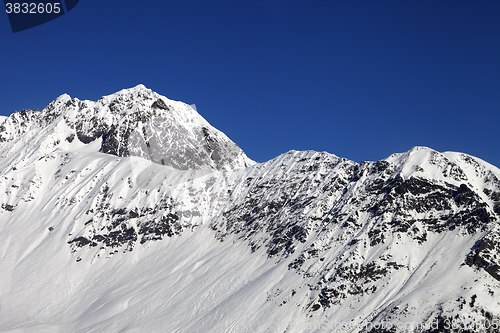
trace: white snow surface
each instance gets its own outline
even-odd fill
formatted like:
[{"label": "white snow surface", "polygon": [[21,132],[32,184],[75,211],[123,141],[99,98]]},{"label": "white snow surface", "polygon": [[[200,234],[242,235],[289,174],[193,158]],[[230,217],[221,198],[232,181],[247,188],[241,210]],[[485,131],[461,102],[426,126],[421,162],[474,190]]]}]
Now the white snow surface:
[{"label": "white snow surface", "polygon": [[[291,151],[265,163],[256,164],[235,148],[224,134],[211,127],[192,107],[160,96],[141,85],[91,102],[62,95],[41,112],[16,113],[3,120],[0,136],[0,249],[0,332],[331,332],[359,332],[373,323],[384,322],[432,325],[437,315],[483,324],[486,310],[495,319],[500,315],[500,283],[483,269],[464,264],[468,255],[478,240],[499,230],[494,193],[500,193],[500,170],[477,158],[461,153],[440,153],[425,147],[416,147],[406,153],[394,154],[382,161],[357,163],[330,154],[311,151]],[[206,127],[231,157],[219,164],[202,152],[187,169],[160,164],[154,156],[140,153],[121,156],[102,153],[103,137],[99,135],[86,145],[77,138],[78,125],[86,133],[92,132],[95,123],[119,127],[132,114],[139,112],[156,113],[157,120],[170,121],[169,145],[179,152],[183,145],[203,144],[202,129]],[[374,190],[377,185],[397,183],[398,179],[429,182],[423,194],[410,189],[395,200],[400,210],[377,213],[377,208],[387,202],[387,194]],[[467,211],[479,206],[492,218],[469,232],[464,220],[452,228],[437,228],[430,219]],[[439,211],[431,194],[442,188],[450,189],[438,193],[454,193]],[[403,209],[406,218],[414,222],[407,230],[390,228]],[[457,200],[457,191],[465,186],[477,196],[475,203]],[[425,211],[405,204],[425,199],[431,202]],[[161,99],[170,110],[152,111],[151,103]],[[143,127],[154,130],[158,123],[154,120]],[[171,226],[172,235],[157,231]],[[192,139],[179,143],[179,133]],[[206,147],[192,146],[192,151],[203,152]],[[91,242],[77,246],[79,237]],[[165,155],[160,141],[158,154]],[[133,234],[136,238],[118,238]]]}]

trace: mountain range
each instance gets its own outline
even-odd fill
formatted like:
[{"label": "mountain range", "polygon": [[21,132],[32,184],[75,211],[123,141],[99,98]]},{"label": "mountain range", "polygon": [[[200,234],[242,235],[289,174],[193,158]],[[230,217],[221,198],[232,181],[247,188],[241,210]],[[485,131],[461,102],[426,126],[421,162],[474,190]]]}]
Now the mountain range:
[{"label": "mountain range", "polygon": [[428,147],[416,147],[378,161],[357,163],[326,152],[290,151],[262,164],[252,161],[235,143],[200,116],[190,105],[166,98],[141,85],[92,101],[83,101],[63,94],[42,110],[24,110],[0,119],[0,332],[463,332],[498,332],[500,328],[500,169],[478,158],[458,152],[438,152]]}]

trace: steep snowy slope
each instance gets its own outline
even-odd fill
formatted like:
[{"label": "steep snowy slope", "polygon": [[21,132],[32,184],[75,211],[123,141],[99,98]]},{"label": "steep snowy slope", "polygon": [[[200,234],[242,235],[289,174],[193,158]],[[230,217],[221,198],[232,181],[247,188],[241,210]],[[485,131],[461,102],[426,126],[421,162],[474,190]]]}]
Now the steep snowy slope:
[{"label": "steep snowy slope", "polygon": [[417,331],[442,332],[457,325],[498,331],[500,280],[500,170],[477,158],[462,153],[440,153],[422,146],[377,162],[356,163],[327,153],[291,151],[263,164],[254,164],[238,147],[186,105],[166,99],[140,85],[92,102],[61,96],[42,111],[13,113],[0,128],[0,331],[45,332],[322,332],[337,329],[341,332],[394,332],[406,327]]}]

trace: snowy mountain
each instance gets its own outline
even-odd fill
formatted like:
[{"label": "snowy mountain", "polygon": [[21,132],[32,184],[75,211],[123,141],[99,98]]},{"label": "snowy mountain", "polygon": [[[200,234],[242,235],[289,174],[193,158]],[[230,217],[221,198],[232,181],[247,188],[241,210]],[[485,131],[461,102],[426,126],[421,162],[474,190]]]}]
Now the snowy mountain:
[{"label": "snowy mountain", "polygon": [[20,140],[22,135],[24,139],[45,141],[35,148],[44,148],[51,150],[58,148],[71,150],[70,145],[76,137],[80,143],[89,144],[98,139],[101,152],[121,157],[137,156],[159,164],[166,165],[181,170],[196,170],[201,169],[229,171],[246,167],[254,164],[237,145],[203,119],[192,107],[184,103],[170,100],[148,89],[141,84],[131,89],[126,89],[111,95],[103,97],[97,102],[79,100],[64,94],[51,103],[41,112],[27,110],[13,114],[5,120],[1,127],[0,142]]},{"label": "snowy mountain", "polygon": [[248,158],[240,148],[186,104],[166,99],[141,85],[106,96],[96,102],[79,100],[63,94],[41,111],[22,110],[0,121],[0,332],[402,332],[458,332],[460,326],[471,331],[498,332],[500,309],[500,169],[477,158],[462,153],[440,152],[421,146],[376,162],[356,163],[325,152],[291,151],[259,165]]}]

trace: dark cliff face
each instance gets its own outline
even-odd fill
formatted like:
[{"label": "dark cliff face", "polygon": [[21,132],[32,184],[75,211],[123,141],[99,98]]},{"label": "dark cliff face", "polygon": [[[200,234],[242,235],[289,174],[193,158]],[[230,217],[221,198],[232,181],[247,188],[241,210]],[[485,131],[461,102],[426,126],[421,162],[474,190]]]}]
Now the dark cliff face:
[{"label": "dark cliff face", "polygon": [[154,108],[146,111],[139,111],[125,115],[118,123],[111,125],[102,138],[101,152],[122,157],[127,157],[131,156],[140,157],[161,165],[166,165],[179,170],[213,169],[220,170],[232,165],[236,161],[243,166],[252,165],[238,146],[226,138],[220,137],[215,130],[204,126],[192,128],[187,127],[183,124],[175,123],[168,107],[163,111]]},{"label": "dark cliff face", "polygon": [[466,258],[465,261],[467,265],[485,270],[489,274],[498,281],[500,281],[500,228],[497,227],[482,238],[475,244]]},{"label": "dark cliff face", "polygon": [[[296,256],[288,267],[307,277],[317,277],[310,289],[319,293],[318,304],[324,307],[342,303],[343,299],[353,295],[368,295],[376,292],[379,281],[389,278],[397,270],[411,270],[409,261],[395,259],[389,249],[399,238],[410,253],[425,247],[430,236],[457,232],[465,237],[475,237],[498,224],[498,216],[491,205],[486,202],[465,183],[458,185],[453,178],[448,182],[440,182],[420,176],[407,178],[402,176],[398,166],[386,161],[366,162],[359,165],[344,159],[319,154],[314,159],[298,159],[285,175],[269,179],[247,178],[238,192],[247,193],[227,208],[212,226],[222,240],[226,235],[235,234],[248,241],[253,250],[265,245],[269,256]],[[492,263],[493,255],[500,245],[498,237],[491,231],[479,241],[473,252],[463,259],[470,265],[483,268],[497,279],[498,260]],[[371,252],[382,252],[373,260],[367,260],[366,255]],[[332,262],[331,252],[334,248],[340,249]],[[314,214],[309,213],[312,207],[318,208]],[[456,172],[462,171],[457,167]]]}]

